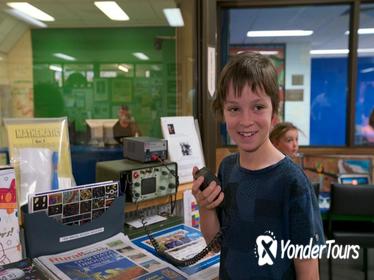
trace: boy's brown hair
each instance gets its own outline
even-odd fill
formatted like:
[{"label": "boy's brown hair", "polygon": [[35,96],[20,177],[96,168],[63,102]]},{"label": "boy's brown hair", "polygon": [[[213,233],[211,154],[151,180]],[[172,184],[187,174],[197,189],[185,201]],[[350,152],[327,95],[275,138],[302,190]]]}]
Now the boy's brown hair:
[{"label": "boy's brown hair", "polygon": [[270,59],[258,53],[250,52],[243,52],[232,57],[222,70],[219,78],[216,97],[213,103],[213,110],[219,113],[222,118],[223,114],[223,106],[226,99],[229,86],[232,81],[236,96],[240,97],[242,89],[245,85],[249,85],[254,92],[259,89],[263,89],[270,98],[272,103],[273,115],[278,114],[279,94],[279,89],[276,69]]},{"label": "boy's brown hair", "polygon": [[290,122],[281,122],[274,126],[269,136],[270,140],[273,144],[278,141],[279,141],[282,136],[290,130],[295,130],[299,131],[299,130],[295,125]]}]

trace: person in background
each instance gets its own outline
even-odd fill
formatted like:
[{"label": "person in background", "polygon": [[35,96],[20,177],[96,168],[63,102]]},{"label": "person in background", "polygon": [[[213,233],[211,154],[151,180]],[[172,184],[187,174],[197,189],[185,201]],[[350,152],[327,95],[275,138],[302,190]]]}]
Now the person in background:
[{"label": "person in background", "polygon": [[281,152],[289,157],[293,157],[297,156],[298,151],[299,147],[298,142],[298,133],[299,129],[294,125],[290,122],[282,122],[275,125],[270,134],[270,140],[275,147]]},{"label": "person in background", "polygon": [[374,144],[374,109],[373,109],[370,114],[366,125],[361,128],[361,132],[363,137],[363,143],[366,144],[370,144],[370,145]]},{"label": "person in background", "polygon": [[137,124],[131,114],[127,105],[122,105],[119,109],[118,114],[119,119],[113,128],[113,135],[116,140],[120,143],[122,143],[124,137],[130,137],[141,136],[141,132]]},{"label": "person in background", "polygon": [[[277,115],[279,102],[277,72],[270,59],[258,53],[246,52],[234,56],[222,70],[217,89],[217,95],[213,103],[214,108],[225,120],[230,137],[236,142],[239,151],[224,158],[219,166],[218,177],[220,185],[213,181],[201,192],[200,187],[204,180],[202,175],[193,181],[192,192],[199,206],[201,232],[208,243],[215,239],[214,247],[221,250],[219,279],[319,279],[318,260],[315,256],[302,257],[293,255],[282,258],[280,251],[275,248],[282,240],[296,246],[318,245],[320,249],[324,243],[324,234],[317,200],[313,194],[310,182],[300,167],[274,147],[269,138],[270,131]],[[220,231],[223,235],[217,241],[217,235]],[[195,166],[192,172],[194,176],[198,170]]]}]

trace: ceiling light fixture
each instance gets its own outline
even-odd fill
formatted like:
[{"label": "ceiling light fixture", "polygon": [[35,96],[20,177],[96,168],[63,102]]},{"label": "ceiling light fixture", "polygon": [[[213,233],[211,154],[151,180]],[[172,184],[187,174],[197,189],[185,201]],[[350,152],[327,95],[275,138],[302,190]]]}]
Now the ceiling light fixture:
[{"label": "ceiling light fixture", "polygon": [[349,50],[347,49],[322,49],[320,50],[310,50],[310,54],[313,55],[330,54],[348,54],[349,52]]},{"label": "ceiling light fixture", "polygon": [[45,23],[38,20],[19,11],[14,9],[6,9],[5,11],[9,14],[23,21],[36,27],[39,27],[44,28],[48,26]]},{"label": "ceiling light fixture", "polygon": [[373,72],[374,72],[374,67],[368,67],[370,68],[366,68],[360,71],[362,74]]},{"label": "ceiling light fixture", "polygon": [[[277,55],[280,53],[277,51],[270,51],[254,50],[253,52],[259,53],[263,55],[269,55],[267,56],[273,55]],[[239,54],[247,51],[237,51],[237,54]]]},{"label": "ceiling light fixture", "polygon": [[[374,34],[374,28],[360,28],[357,33],[360,35],[370,34]],[[347,35],[351,34],[350,33],[348,29],[344,34]]]},{"label": "ceiling light fixture", "polygon": [[153,65],[151,66],[152,70],[156,71],[160,71],[162,69],[157,65]]},{"label": "ceiling light fixture", "polygon": [[8,2],[7,5],[14,9],[15,9],[29,16],[38,20],[45,21],[55,21],[55,19],[51,16],[41,10],[30,4],[26,2]]},{"label": "ceiling light fixture", "polygon": [[103,78],[113,78],[117,77],[117,72],[115,71],[100,71],[100,77]]},{"label": "ceiling light fixture", "polygon": [[62,72],[62,67],[61,67],[57,65],[50,65],[49,68],[51,70],[59,72]]},{"label": "ceiling light fixture", "polygon": [[129,20],[129,17],[118,4],[114,1],[95,1],[94,3],[97,8],[101,10],[104,14],[112,20],[117,21],[125,21]]},{"label": "ceiling light fixture", "polygon": [[[350,50],[346,49],[326,49],[324,50],[310,50],[310,54],[313,55],[327,55],[332,54],[330,55],[343,54],[348,54]],[[374,53],[374,48],[364,48],[356,50],[359,53]]]},{"label": "ceiling light fixture", "polygon": [[167,8],[162,10],[170,26],[175,27],[179,27],[184,26],[184,23],[180,8]]},{"label": "ceiling light fixture", "polygon": [[54,53],[53,55],[56,57],[60,58],[64,60],[71,61],[75,61],[76,59],[76,58],[66,54],[62,53]]},{"label": "ceiling light fixture", "polygon": [[149,57],[143,53],[141,52],[140,52],[133,53],[134,56],[141,60],[149,60]]},{"label": "ceiling light fixture", "polygon": [[119,65],[118,68],[120,70],[127,73],[128,71],[129,73],[129,68],[124,65]]},{"label": "ceiling light fixture", "polygon": [[357,50],[359,54],[360,53],[374,53],[374,48],[362,48],[364,49],[359,49]]},{"label": "ceiling light fixture", "polygon": [[264,31],[248,31],[247,33],[247,37],[283,37],[302,36],[310,36],[312,35],[314,31],[310,30],[268,30]]},{"label": "ceiling light fixture", "polygon": [[277,51],[257,51],[261,54],[264,55],[277,55],[280,53]]}]

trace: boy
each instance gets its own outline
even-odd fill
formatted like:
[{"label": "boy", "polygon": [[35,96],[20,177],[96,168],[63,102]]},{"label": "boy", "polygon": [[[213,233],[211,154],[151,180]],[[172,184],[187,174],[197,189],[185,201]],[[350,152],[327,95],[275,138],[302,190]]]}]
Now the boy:
[{"label": "boy", "polygon": [[[221,163],[218,174],[221,186],[213,182],[202,192],[198,189],[205,178],[200,177],[193,182],[192,191],[200,207],[201,230],[208,243],[222,228],[220,279],[318,279],[318,260],[281,257],[281,240],[285,243],[289,240],[291,244],[308,245],[312,239],[313,244],[322,244],[324,237],[317,201],[313,195],[310,183],[301,169],[274,147],[270,141],[269,134],[278,110],[278,87],[276,70],[269,59],[257,53],[241,53],[233,58],[222,70],[213,107],[224,117],[229,135],[237,144],[239,152],[228,156]],[[198,170],[195,166],[193,174]]]}]

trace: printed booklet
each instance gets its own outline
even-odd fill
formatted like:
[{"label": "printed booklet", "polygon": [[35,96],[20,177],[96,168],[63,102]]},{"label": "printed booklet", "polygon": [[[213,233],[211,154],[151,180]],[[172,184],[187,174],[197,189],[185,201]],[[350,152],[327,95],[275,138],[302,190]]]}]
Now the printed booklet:
[{"label": "printed booklet", "polygon": [[68,131],[68,120],[66,116],[59,118],[5,118],[4,123],[7,130],[10,161],[15,168],[17,187],[17,191],[18,205],[21,206],[27,203],[27,196],[33,193],[65,188],[69,188],[75,185],[72,169],[70,150],[70,145]]},{"label": "printed booklet", "polygon": [[151,279],[167,280],[169,279],[180,280],[189,279],[186,274],[154,256],[145,250],[140,248],[131,242],[122,232],[102,241],[94,244],[58,254],[43,256],[34,259],[34,261],[39,268],[48,274],[49,279],[75,280],[82,279],[111,279],[115,280],[138,279],[144,280]]}]

